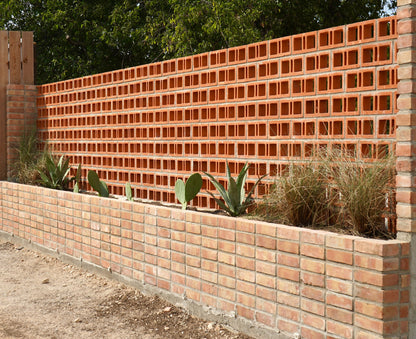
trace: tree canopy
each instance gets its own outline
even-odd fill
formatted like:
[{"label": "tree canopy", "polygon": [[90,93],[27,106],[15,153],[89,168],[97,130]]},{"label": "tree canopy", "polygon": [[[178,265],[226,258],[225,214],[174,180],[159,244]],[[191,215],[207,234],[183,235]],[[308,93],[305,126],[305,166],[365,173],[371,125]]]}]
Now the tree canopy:
[{"label": "tree canopy", "polygon": [[34,31],[37,64],[36,79],[38,84],[61,80],[158,61],[270,39],[384,16],[395,11],[396,0],[233,0],[114,0],[14,0],[0,1],[0,28],[8,30]]}]

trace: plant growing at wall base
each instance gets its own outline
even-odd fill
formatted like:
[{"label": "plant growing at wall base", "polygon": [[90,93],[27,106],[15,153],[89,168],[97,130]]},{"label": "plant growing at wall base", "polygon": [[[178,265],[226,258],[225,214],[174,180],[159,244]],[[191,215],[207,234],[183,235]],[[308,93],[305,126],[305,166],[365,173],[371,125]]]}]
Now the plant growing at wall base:
[{"label": "plant growing at wall base", "polygon": [[126,197],[128,201],[133,201],[132,192],[132,190],[130,182],[126,182],[125,187]]},{"label": "plant growing at wall base", "polygon": [[70,169],[69,164],[69,158],[65,159],[63,155],[56,162],[53,154],[47,153],[45,157],[45,171],[41,170],[37,170],[41,178],[41,184],[46,187],[54,189],[67,189],[70,181],[73,180],[68,177]]},{"label": "plant growing at wall base", "polygon": [[222,209],[232,216],[238,216],[244,214],[248,208],[255,202],[252,196],[256,187],[267,174],[260,177],[246,196],[245,185],[248,174],[249,165],[246,163],[241,170],[236,180],[232,178],[228,162],[227,163],[228,190],[226,190],[211,174],[204,172],[208,177],[211,182],[220,194],[224,201],[221,200],[215,197],[213,193],[208,192],[214,199],[220,207]]},{"label": "plant growing at wall base", "polygon": [[91,170],[88,173],[87,178],[89,183],[93,189],[97,192],[98,192],[99,196],[105,197],[109,197],[109,193],[108,188],[105,182],[100,180],[97,173],[95,171]]},{"label": "plant growing at wall base", "polygon": [[81,164],[79,164],[77,168],[76,174],[73,178],[74,181],[75,179],[75,182],[73,190],[74,193],[79,193],[80,188],[81,174]]},{"label": "plant growing at wall base", "polygon": [[330,198],[328,188],[326,168],[318,163],[310,162],[300,164],[290,163],[286,171],[277,177],[269,193],[257,207],[255,213],[265,219],[266,221],[284,223],[296,226],[312,226],[326,224],[330,215],[329,210]]},{"label": "plant growing at wall base", "polygon": [[182,210],[186,210],[188,204],[199,192],[202,187],[203,182],[200,173],[195,173],[190,176],[186,182],[186,184],[180,179],[177,180],[175,186],[175,193],[177,198],[182,205]]},{"label": "plant growing at wall base", "polygon": [[41,151],[37,148],[39,143],[36,130],[25,131],[14,148],[17,156],[16,158],[12,160],[11,167],[11,175],[13,179],[22,184],[37,184],[40,178],[39,174],[39,170],[45,171],[45,166],[44,162],[45,158],[45,151]]},{"label": "plant growing at wall base", "polygon": [[367,163],[362,160],[355,159],[347,154],[337,153],[331,155],[331,159],[333,163],[329,168],[334,185],[340,197],[340,214],[339,219],[350,226],[356,234],[368,236],[392,236],[387,233],[385,216],[395,214],[394,196],[395,164],[394,157],[390,156],[383,159],[379,159],[375,162]]}]

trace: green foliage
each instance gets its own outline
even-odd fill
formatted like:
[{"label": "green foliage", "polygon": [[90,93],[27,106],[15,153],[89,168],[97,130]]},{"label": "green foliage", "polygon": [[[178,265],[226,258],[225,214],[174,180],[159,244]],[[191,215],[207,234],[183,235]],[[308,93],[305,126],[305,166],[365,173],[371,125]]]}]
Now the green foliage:
[{"label": "green foliage", "polygon": [[[340,207],[339,216],[339,220],[349,225],[355,233],[367,236],[377,236],[387,234],[384,215],[387,214],[387,201],[391,202],[394,197],[395,163],[394,158],[390,156],[370,164],[361,161],[344,154],[337,153],[331,155],[331,160],[329,168],[330,175],[333,180],[335,191],[339,193]],[[395,206],[389,206],[393,208],[389,213],[393,215]]]},{"label": "green foliage", "polygon": [[177,180],[175,186],[175,193],[177,198],[182,205],[182,210],[186,210],[188,204],[199,192],[202,187],[203,182],[200,173],[195,173],[190,176],[186,182],[186,184],[180,179]]},{"label": "green foliage", "polygon": [[364,0],[354,1],[332,0],[310,0],[306,2],[297,0],[234,0],[209,0],[205,1],[187,0],[112,0],[9,0],[0,2],[0,28],[8,30],[19,30],[34,31],[37,63],[36,74],[37,83],[45,83],[158,61],[265,40],[363,20],[376,18],[386,14],[384,10],[385,4],[395,9],[395,0]]},{"label": "green foliage", "polygon": [[97,192],[98,192],[99,196],[105,197],[109,197],[109,192],[106,183],[100,180],[97,173],[92,170],[88,172],[87,178],[89,183],[93,189]]},{"label": "green foliage", "polygon": [[299,226],[313,226],[325,224],[329,216],[329,209],[330,201],[327,189],[327,175],[325,167],[321,165],[311,162],[304,164],[290,164],[287,170],[281,176],[277,177],[268,196],[259,205],[256,212],[264,217],[265,220]]},{"label": "green foliage", "polygon": [[246,197],[245,185],[248,174],[249,165],[246,163],[241,170],[236,180],[232,178],[229,166],[227,161],[228,190],[226,190],[211,174],[204,172],[221,196],[224,201],[217,198],[210,192],[208,192],[214,199],[220,207],[222,209],[232,216],[238,216],[244,214],[248,208],[255,202],[252,196],[256,187],[266,175],[264,175],[258,179]]},{"label": "green foliage", "polygon": [[15,148],[17,155],[17,157],[11,165],[12,173],[12,179],[23,184],[36,184],[40,179],[38,170],[41,170],[45,168],[44,164],[45,152],[39,151],[38,144],[37,134],[35,130],[32,131],[23,133],[23,134]]},{"label": "green foliage", "polygon": [[73,180],[75,180],[75,182],[73,190],[74,193],[79,193],[80,188],[81,174],[82,170],[81,165],[80,163],[77,168],[76,174]]},{"label": "green foliage", "polygon": [[133,201],[132,192],[132,190],[130,182],[127,182],[125,185],[125,187],[126,197],[128,201]]},{"label": "green foliage", "polygon": [[395,162],[392,156],[371,163],[358,159],[353,155],[346,152],[333,150],[318,155],[306,164],[290,164],[288,170],[277,177],[271,191],[258,206],[254,214],[268,221],[286,223],[297,226],[317,226],[342,228],[349,233],[373,237],[391,237],[386,228],[385,217],[395,215],[394,185],[395,171]]},{"label": "green foliage", "polygon": [[38,171],[41,178],[41,182],[42,186],[54,189],[59,189],[63,190],[68,188],[69,183],[72,179],[68,177],[70,169],[69,164],[69,157],[65,160],[63,155],[56,162],[53,155],[48,153],[45,158],[45,171],[40,170]]}]

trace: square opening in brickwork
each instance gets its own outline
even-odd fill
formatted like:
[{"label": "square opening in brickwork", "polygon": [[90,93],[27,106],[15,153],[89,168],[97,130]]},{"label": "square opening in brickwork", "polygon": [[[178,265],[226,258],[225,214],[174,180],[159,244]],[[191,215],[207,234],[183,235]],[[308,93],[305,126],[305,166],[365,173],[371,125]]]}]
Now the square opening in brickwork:
[{"label": "square opening in brickwork", "polygon": [[287,81],[283,81],[279,82],[279,95],[285,96],[289,94],[289,80],[285,80]]},{"label": "square opening in brickwork", "polygon": [[315,63],[316,57],[314,56],[310,56],[306,58],[306,70],[309,71],[314,71],[316,69],[316,65]]},{"label": "square opening in brickwork", "polygon": [[281,74],[282,76],[287,75],[291,72],[290,60],[282,60],[281,63]]},{"label": "square opening in brickwork", "polygon": [[297,36],[293,37],[293,50],[294,52],[301,51],[303,48],[303,41],[302,36]]},{"label": "square opening in brickwork", "polygon": [[336,68],[343,67],[344,65],[344,52],[340,51],[342,52],[334,52],[333,55],[333,67]]},{"label": "square opening in brickwork", "polygon": [[292,93],[294,94],[298,94],[302,93],[302,80],[292,80]]},{"label": "square opening in brickwork", "polygon": [[358,50],[351,50],[347,52],[347,65],[350,66],[354,66],[358,65]]},{"label": "square opening in brickwork", "polygon": [[303,68],[303,58],[297,58],[292,60],[293,66],[293,71],[291,72],[302,72]]},{"label": "square opening in brickwork", "polygon": [[315,122],[306,122],[305,125],[305,130],[304,132],[306,136],[313,136],[315,133]]},{"label": "square opening in brickwork", "polygon": [[293,125],[292,132],[293,136],[301,136],[303,135],[303,131],[302,127],[304,125],[300,122],[294,122]]},{"label": "square opening in brickwork", "polygon": [[315,100],[306,100],[305,103],[305,113],[308,114],[315,114]]},{"label": "square opening in brickwork", "polygon": [[272,103],[274,102],[268,104],[268,108],[269,116],[273,117],[274,116],[278,116],[278,104],[277,102]]},{"label": "square opening in brickwork", "polygon": [[346,106],[347,112],[357,112],[358,110],[358,97],[350,97],[346,99],[347,102]]},{"label": "square opening in brickwork", "polygon": [[364,71],[361,76],[362,76],[362,87],[366,87],[373,86],[374,82],[374,75],[373,71]]},{"label": "square opening in brickwork", "polygon": [[325,47],[329,45],[329,31],[324,31],[326,32],[320,32],[319,35],[319,46],[321,47]]},{"label": "square opening in brickwork", "polygon": [[333,90],[338,90],[342,89],[343,85],[343,79],[341,74],[337,75],[333,75],[332,77],[332,81],[331,88]]},{"label": "square opening in brickwork", "polygon": [[306,44],[306,49],[314,49],[316,45],[316,38],[314,33],[306,36],[306,41],[305,46]]},{"label": "square opening in brickwork", "polygon": [[329,134],[329,122],[327,121],[320,121],[319,124],[319,135],[322,136],[328,136]]},{"label": "square opening in brickwork", "polygon": [[292,104],[292,114],[295,115],[302,115],[302,101],[300,100],[296,101],[293,101]]},{"label": "square opening in brickwork", "polygon": [[347,77],[347,88],[357,88],[358,86],[358,75],[355,73],[351,74],[348,74]]},{"label": "square opening in brickwork", "polygon": [[289,116],[290,112],[290,103],[288,102],[281,102],[280,105],[281,106],[280,109],[280,113],[282,117],[284,117]]}]

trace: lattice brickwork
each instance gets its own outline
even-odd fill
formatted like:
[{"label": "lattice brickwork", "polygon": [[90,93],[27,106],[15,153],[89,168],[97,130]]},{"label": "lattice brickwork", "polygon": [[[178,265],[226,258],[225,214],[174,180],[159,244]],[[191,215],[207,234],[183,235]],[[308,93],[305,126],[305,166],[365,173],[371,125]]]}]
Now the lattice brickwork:
[{"label": "lattice brickwork", "polygon": [[[277,173],[289,160],[306,158],[320,147],[337,147],[356,151],[360,157],[374,159],[394,149],[397,78],[397,50],[396,17],[389,17],[223,50],[40,86],[38,100],[38,127],[41,138],[49,143],[57,153],[69,156],[73,165],[82,163],[85,175],[88,169],[95,169],[114,194],[124,194],[124,182],[131,182],[135,197],[175,202],[173,188],[176,180],[197,171],[207,171],[224,179],[227,159],[235,175],[247,160],[252,164],[248,186],[252,185],[257,176],[267,173]],[[195,203],[201,206],[216,206],[207,195],[201,194]],[[260,195],[267,190],[267,184],[260,188]],[[212,189],[205,177],[204,187]]]}]

